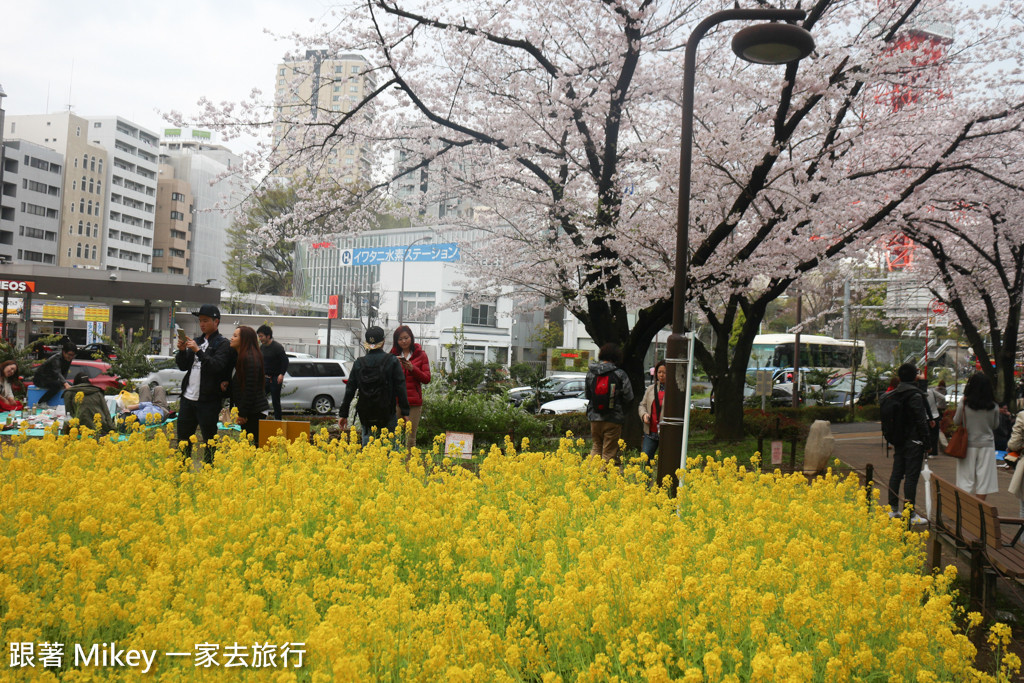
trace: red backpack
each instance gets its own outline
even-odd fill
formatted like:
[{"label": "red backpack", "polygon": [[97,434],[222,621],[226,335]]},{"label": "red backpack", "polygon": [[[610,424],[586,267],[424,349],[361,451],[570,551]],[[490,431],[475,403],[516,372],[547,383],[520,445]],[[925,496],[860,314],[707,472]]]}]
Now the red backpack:
[{"label": "red backpack", "polygon": [[602,413],[612,411],[617,407],[622,387],[622,381],[614,367],[603,374],[596,375],[590,400],[594,410]]}]

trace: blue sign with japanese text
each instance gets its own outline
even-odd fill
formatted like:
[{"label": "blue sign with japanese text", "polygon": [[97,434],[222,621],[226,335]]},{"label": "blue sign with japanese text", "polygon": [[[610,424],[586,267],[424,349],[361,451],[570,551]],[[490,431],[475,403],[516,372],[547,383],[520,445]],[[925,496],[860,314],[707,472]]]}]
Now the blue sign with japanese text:
[{"label": "blue sign with japanese text", "polygon": [[460,249],[457,243],[426,243],[415,244],[410,248],[403,246],[345,249],[341,259],[341,265],[375,265],[383,263],[394,262],[400,263],[404,260],[410,262],[452,262],[460,260]]}]

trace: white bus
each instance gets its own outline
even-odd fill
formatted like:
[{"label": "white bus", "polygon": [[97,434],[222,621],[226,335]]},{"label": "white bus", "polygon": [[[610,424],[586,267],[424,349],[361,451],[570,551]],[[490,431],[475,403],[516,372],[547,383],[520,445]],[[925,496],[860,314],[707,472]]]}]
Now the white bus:
[{"label": "white bus", "polygon": [[[834,371],[851,370],[854,365],[861,367],[864,362],[865,342],[861,340],[846,340],[818,335],[800,334],[800,369],[829,370]],[[748,362],[748,371],[763,370],[779,371],[794,368],[796,334],[765,334],[754,337],[751,355]]]}]

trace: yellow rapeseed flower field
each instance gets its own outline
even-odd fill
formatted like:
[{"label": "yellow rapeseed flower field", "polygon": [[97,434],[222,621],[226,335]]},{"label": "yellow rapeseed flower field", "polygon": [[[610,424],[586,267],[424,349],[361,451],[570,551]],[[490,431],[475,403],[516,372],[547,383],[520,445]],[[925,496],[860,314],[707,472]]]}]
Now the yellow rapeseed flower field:
[{"label": "yellow rapeseed flower field", "polygon": [[[569,437],[555,453],[530,452],[528,444],[493,449],[476,472],[441,459],[439,448],[409,458],[375,442],[366,448],[322,434],[292,443],[276,438],[262,450],[245,441],[221,441],[214,466],[195,473],[161,431],[124,440],[79,438],[77,427],[68,438],[51,436],[6,446],[0,461],[0,624],[5,650],[3,680],[126,680],[145,672],[155,680],[392,681],[978,681],[1002,679],[1020,663],[1009,653],[995,678],[972,668],[976,649],[955,624],[950,571],[922,576],[921,538],[870,504],[856,483],[830,476],[808,486],[802,478],[747,472],[732,460],[693,462],[675,500],[649,482],[638,467],[607,468]],[[1000,624],[989,636],[996,648],[1010,641],[1009,630]]]}]

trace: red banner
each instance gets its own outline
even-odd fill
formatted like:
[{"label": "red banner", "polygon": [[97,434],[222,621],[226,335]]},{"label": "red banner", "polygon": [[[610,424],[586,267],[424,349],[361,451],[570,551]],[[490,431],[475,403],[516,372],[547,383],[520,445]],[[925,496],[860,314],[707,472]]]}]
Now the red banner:
[{"label": "red banner", "polygon": [[328,319],[338,319],[338,295],[330,295],[328,298]]}]

